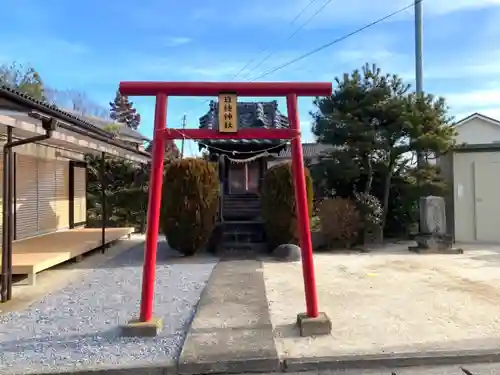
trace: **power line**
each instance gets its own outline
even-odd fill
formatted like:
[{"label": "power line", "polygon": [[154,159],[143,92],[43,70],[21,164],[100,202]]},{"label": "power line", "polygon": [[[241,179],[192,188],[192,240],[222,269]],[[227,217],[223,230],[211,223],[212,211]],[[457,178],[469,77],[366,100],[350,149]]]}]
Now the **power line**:
[{"label": "power line", "polygon": [[[296,35],[311,21],[322,11],[333,1],[331,0],[327,0],[322,6],[303,23],[292,32],[284,42],[288,42],[289,41]],[[262,65],[262,64],[275,54],[276,50],[273,50],[267,55],[255,66],[249,71],[247,75],[249,75]]]},{"label": "power line", "polygon": [[[288,23],[292,26],[300,17],[311,5],[317,1],[318,0],[310,0],[308,4],[300,10],[296,16]],[[232,81],[236,78],[255,61],[257,57],[254,57],[241,68],[231,79]],[[257,56],[264,52],[268,50],[270,48],[266,47],[268,48],[262,48],[257,55]],[[250,71],[252,71],[256,68],[254,68]]]},{"label": "power line", "polygon": [[300,17],[313,3],[317,1],[318,0],[311,0],[290,22],[290,25],[293,25]]},{"label": "power line", "polygon": [[[235,74],[230,78],[230,82],[234,80],[253,63],[260,54],[265,52],[270,48],[268,47],[262,47],[255,57],[251,59]],[[296,15],[289,23],[289,25],[293,25],[308,8],[318,0],[310,0]],[[211,99],[204,99],[203,102],[206,103],[210,102]],[[250,72],[250,73],[256,69],[254,67]],[[260,62],[259,67],[261,64]]]},{"label": "power line", "polygon": [[416,1],[402,8],[372,22],[367,24],[362,27],[355,30],[343,36],[336,39],[317,48],[298,57],[291,60],[286,63],[281,65],[251,79],[250,81],[255,81],[285,68],[295,63],[321,51],[331,46],[347,39],[365,30],[399,14],[413,7],[415,3],[419,3],[424,0],[414,0]]}]

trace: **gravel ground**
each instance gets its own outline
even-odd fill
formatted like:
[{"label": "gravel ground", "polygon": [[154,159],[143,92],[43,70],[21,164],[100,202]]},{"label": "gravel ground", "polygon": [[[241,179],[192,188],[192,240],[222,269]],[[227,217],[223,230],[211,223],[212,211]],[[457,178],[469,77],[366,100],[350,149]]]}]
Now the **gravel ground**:
[{"label": "gravel ground", "polygon": [[332,335],[304,338],[299,337],[295,324],[296,314],[305,310],[301,263],[281,263],[266,261],[264,267],[267,297],[270,304],[271,319],[275,329],[277,347],[281,358],[368,354],[398,353],[421,351],[447,350],[490,349],[499,348],[500,341],[500,246],[481,249],[466,249],[465,255],[418,255],[409,253],[406,249],[399,251],[375,251],[370,254],[349,255],[335,254],[315,254],[316,277],[320,311],[326,312],[332,321]]},{"label": "gravel ground", "polygon": [[157,277],[154,315],[164,318],[164,328],[157,338],[120,338],[118,326],[137,316],[139,309],[139,304],[142,274],[143,244],[119,255],[99,268],[89,270],[82,279],[73,282],[63,289],[47,296],[23,311],[0,316],[0,374],[9,374],[90,369],[98,367],[137,366],[148,363],[177,359],[198,300],[216,262],[215,258],[176,259],[174,255],[163,242],[158,253]]}]

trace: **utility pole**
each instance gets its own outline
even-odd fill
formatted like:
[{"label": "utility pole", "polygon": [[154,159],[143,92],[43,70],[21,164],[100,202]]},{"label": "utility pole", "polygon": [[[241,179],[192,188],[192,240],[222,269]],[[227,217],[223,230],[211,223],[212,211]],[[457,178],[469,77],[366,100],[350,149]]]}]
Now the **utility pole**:
[{"label": "utility pole", "polygon": [[[422,0],[415,0],[414,3],[415,31],[415,68],[416,90],[417,95],[420,96],[423,92],[423,21]],[[421,153],[417,153],[417,166],[420,167],[424,164],[424,155]]]},{"label": "utility pole", "polygon": [[415,27],[415,52],[416,86],[416,90],[417,94],[421,94],[423,91],[423,19],[422,4],[422,0],[415,0],[414,5]]},{"label": "utility pole", "polygon": [[[183,158],[184,154],[184,152],[185,138],[183,138],[181,142],[181,159]],[[183,117],[182,127],[183,131],[186,127],[187,125],[186,117],[187,119],[187,117],[185,113]]]},{"label": "utility pole", "polygon": [[[416,91],[418,97],[422,95],[423,91],[423,21],[422,0],[416,0],[414,1],[415,45],[415,69]],[[423,152],[417,152],[417,168],[419,169],[423,167],[425,158]],[[422,213],[419,200],[419,218],[418,223],[420,232],[422,228]],[[421,182],[419,177],[417,183]]]}]

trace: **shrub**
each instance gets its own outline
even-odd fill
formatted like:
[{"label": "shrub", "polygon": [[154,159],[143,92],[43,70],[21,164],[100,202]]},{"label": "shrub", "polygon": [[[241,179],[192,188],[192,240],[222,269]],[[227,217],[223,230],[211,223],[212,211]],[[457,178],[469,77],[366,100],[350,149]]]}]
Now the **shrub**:
[{"label": "shrub", "polygon": [[383,235],[382,231],[383,209],[382,205],[379,199],[373,195],[368,193],[360,193],[354,192],[355,202],[361,218],[363,237],[363,241],[364,243],[376,241],[382,239]]},{"label": "shrub", "polygon": [[161,213],[161,224],[162,230],[168,240],[171,247],[186,255],[192,255],[199,249],[207,245],[212,232],[215,228],[219,193],[219,181],[216,169],[212,164],[202,159],[189,158],[173,161],[167,166],[163,186],[163,199]]},{"label": "shrub", "polygon": [[321,230],[327,242],[330,246],[335,245],[340,245],[341,247],[350,248],[356,241],[362,227],[361,217],[356,205],[352,200],[338,197],[334,198],[325,199],[321,204],[319,212],[321,223]]},{"label": "shrub", "polygon": [[[270,168],[266,173],[264,177],[260,193],[261,197],[261,210],[268,241],[271,249],[282,244],[298,244],[299,234],[297,223],[295,193],[290,163],[283,163]],[[305,171],[307,195],[309,206],[309,218],[312,218],[312,210],[313,192],[312,179],[308,169],[306,167]]]}]

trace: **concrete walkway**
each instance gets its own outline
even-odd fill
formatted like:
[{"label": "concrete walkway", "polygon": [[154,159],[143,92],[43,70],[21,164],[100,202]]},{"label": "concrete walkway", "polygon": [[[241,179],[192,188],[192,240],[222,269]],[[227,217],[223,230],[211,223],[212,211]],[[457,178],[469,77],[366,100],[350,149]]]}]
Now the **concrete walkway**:
[{"label": "concrete walkway", "polygon": [[273,332],[266,295],[261,262],[256,260],[222,260],[215,268],[201,297],[197,310],[180,355],[178,371],[185,374],[219,373],[258,372],[269,372],[278,371],[280,364],[274,340]]}]

